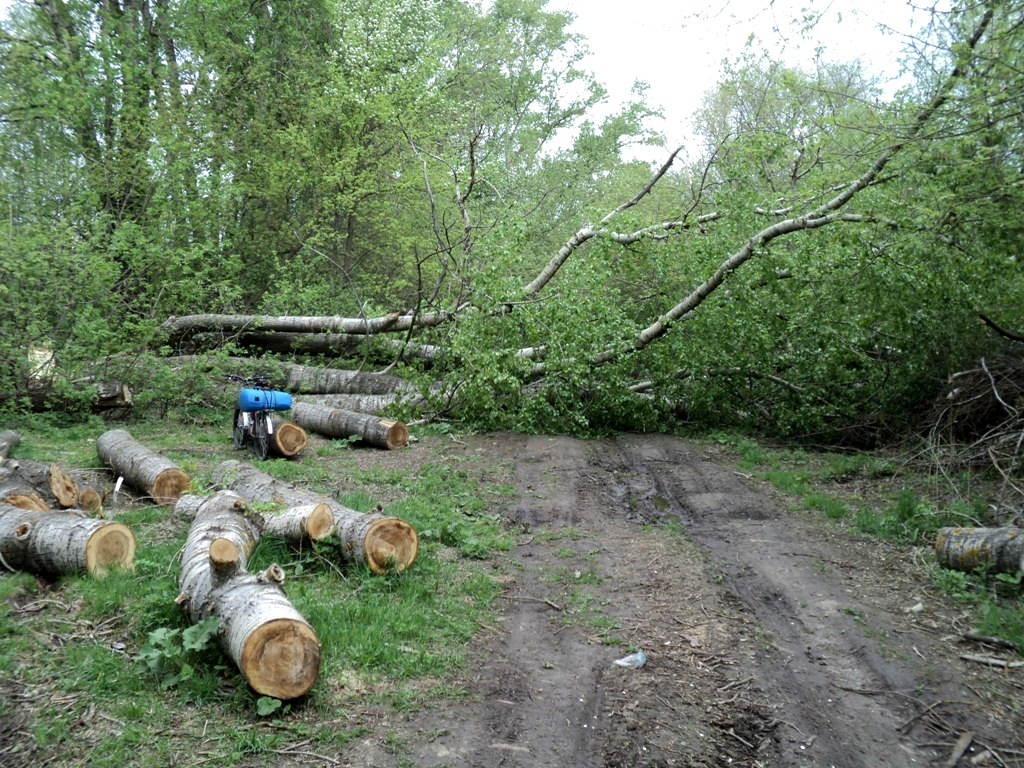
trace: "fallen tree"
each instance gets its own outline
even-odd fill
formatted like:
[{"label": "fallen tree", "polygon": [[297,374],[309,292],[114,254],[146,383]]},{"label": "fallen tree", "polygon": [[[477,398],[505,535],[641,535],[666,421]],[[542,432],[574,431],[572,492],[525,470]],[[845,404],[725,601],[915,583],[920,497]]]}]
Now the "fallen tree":
[{"label": "fallen tree", "polygon": [[408,444],[409,432],[404,423],[371,415],[305,402],[297,402],[293,405],[292,418],[296,423],[308,429],[330,437],[341,438],[358,437],[371,445],[391,450]]},{"label": "fallen tree", "polygon": [[97,451],[102,461],[116,473],[124,477],[130,486],[146,494],[159,504],[173,504],[190,485],[190,477],[169,459],[145,447],[124,430],[108,430],[97,439]]},{"label": "fallen tree", "polygon": [[298,489],[265,473],[246,463],[230,460],[217,465],[210,478],[216,487],[233,490],[250,501],[281,504],[289,507],[315,503],[326,503],[332,511],[343,558],[349,561],[365,563],[374,573],[404,570],[412,565],[418,552],[418,535],[413,527],[401,519],[378,512],[366,514],[348,508],[328,496]]},{"label": "fallen tree", "polygon": [[285,700],[297,698],[310,690],[318,677],[321,649],[316,633],[286,597],[283,590],[284,572],[276,563],[257,575],[246,570],[249,557],[261,537],[258,528],[240,512],[245,509],[245,501],[235,493],[223,491],[207,499],[196,507],[182,556],[177,602],[193,624],[209,616],[215,616],[222,622],[218,637],[222,647],[256,693]]},{"label": "fallen tree", "polygon": [[24,570],[47,575],[58,576],[81,572],[102,578],[113,567],[129,568],[133,565],[136,543],[131,530],[119,523],[86,518],[67,512],[28,510],[0,504],[0,553],[3,565],[9,570]]},{"label": "fallen tree", "polygon": [[1024,529],[1013,527],[991,528],[964,528],[948,527],[940,530],[937,535],[935,545],[938,561],[944,568],[968,572],[981,568],[993,573],[1015,574],[1019,571],[1024,571]]}]

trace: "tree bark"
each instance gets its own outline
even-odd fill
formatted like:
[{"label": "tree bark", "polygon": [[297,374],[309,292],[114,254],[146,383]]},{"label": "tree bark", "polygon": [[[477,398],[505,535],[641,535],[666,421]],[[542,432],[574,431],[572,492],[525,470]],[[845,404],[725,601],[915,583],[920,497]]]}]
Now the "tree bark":
[{"label": "tree bark", "polygon": [[440,312],[417,315],[397,312],[374,318],[348,318],[336,316],[278,316],[203,314],[168,318],[159,328],[167,337],[168,343],[175,345],[197,333],[210,332],[230,334],[261,332],[348,334],[362,336],[382,333],[407,332],[413,328],[435,327],[451,320],[454,315],[448,312]]},{"label": "tree bark", "polygon": [[130,529],[119,523],[86,518],[66,512],[27,510],[0,504],[0,553],[7,568],[57,576],[84,571],[93,576],[102,577],[113,567],[131,568],[137,543]]},{"label": "tree bark", "polygon": [[306,394],[366,394],[379,395],[400,392],[415,392],[415,387],[399,377],[348,370],[325,369],[294,364],[286,364],[287,378],[282,387],[293,393]]},{"label": "tree bark", "polygon": [[989,572],[1014,574],[1024,569],[1024,529],[1014,527],[994,528],[963,528],[947,527],[938,532],[935,545],[939,563],[945,568],[969,572],[977,568],[986,568]]},{"label": "tree bark", "polygon": [[188,475],[167,458],[146,448],[124,430],[111,430],[102,434],[97,441],[97,451],[104,463],[116,473],[122,475],[132,487],[146,494],[159,504],[173,504],[189,486],[190,480]]},{"label": "tree bark", "polygon": [[287,458],[295,457],[304,450],[308,443],[308,436],[302,427],[294,423],[285,421],[276,415],[272,415],[271,420],[273,424],[273,432],[271,436],[271,448],[276,455]]},{"label": "tree bark", "polygon": [[33,489],[46,503],[48,508],[72,508],[79,504],[79,489],[73,477],[55,464],[49,464],[21,459],[6,461],[0,468],[0,477],[2,481],[19,483]]},{"label": "tree bark", "polygon": [[298,402],[293,405],[292,418],[298,424],[311,430],[330,437],[345,438],[357,436],[369,444],[391,450],[406,445],[409,437],[408,429],[404,423],[367,414],[350,411],[309,403]]},{"label": "tree bark", "polygon": [[283,589],[284,572],[276,563],[258,575],[247,573],[247,561],[259,539],[259,529],[239,512],[246,506],[244,500],[235,493],[224,491],[206,499],[196,510],[183,552],[179,580],[180,594],[177,601],[193,624],[212,614],[221,621],[221,630],[218,635],[222,648],[235,663],[251,687],[259,694],[285,700],[297,698],[310,690],[318,677],[321,649],[316,633],[285,596]]},{"label": "tree bark", "polygon": [[20,434],[11,430],[0,431],[0,464],[3,464],[5,460],[9,457],[11,450],[20,443]]},{"label": "tree bark", "polygon": [[28,486],[16,479],[4,478],[0,480],[0,503],[26,510],[48,511],[49,507],[46,502],[32,487]]},{"label": "tree bark", "polygon": [[380,513],[364,514],[348,508],[327,496],[295,488],[242,462],[230,460],[220,464],[214,469],[211,478],[215,486],[235,491],[251,501],[280,503],[290,507],[312,503],[324,503],[330,507],[339,538],[343,558],[349,561],[365,563],[374,573],[404,570],[413,564],[418,551],[418,536],[414,528],[403,520]]},{"label": "tree bark", "polygon": [[403,395],[397,394],[364,395],[354,394],[336,394],[334,395],[306,395],[302,396],[301,402],[314,404],[334,408],[368,414],[382,414],[389,408],[396,405],[409,406],[416,409],[422,408],[426,403],[421,397],[417,396],[407,399]]},{"label": "tree bark", "polygon": [[[240,510],[246,512],[249,518],[255,520],[258,531],[269,534],[295,545],[310,541],[317,541],[328,537],[335,532],[334,516],[329,506],[323,503],[311,503],[302,505],[286,507],[274,512],[259,512],[249,509],[247,505]],[[185,494],[175,503],[175,512],[193,519],[209,497]]]}]

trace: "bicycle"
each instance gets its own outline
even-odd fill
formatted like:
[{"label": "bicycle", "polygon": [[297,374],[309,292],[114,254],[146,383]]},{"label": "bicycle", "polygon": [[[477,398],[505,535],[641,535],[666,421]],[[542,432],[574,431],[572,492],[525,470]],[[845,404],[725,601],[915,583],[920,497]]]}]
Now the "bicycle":
[{"label": "bicycle", "polygon": [[292,406],[292,399],[289,393],[272,389],[266,376],[243,377],[231,374],[225,374],[229,380],[242,383],[243,387],[239,393],[233,418],[232,433],[233,444],[239,449],[244,449],[247,444],[251,444],[256,455],[261,459],[266,459],[270,452],[270,443],[273,432],[273,423],[270,415],[275,411],[289,410]]}]

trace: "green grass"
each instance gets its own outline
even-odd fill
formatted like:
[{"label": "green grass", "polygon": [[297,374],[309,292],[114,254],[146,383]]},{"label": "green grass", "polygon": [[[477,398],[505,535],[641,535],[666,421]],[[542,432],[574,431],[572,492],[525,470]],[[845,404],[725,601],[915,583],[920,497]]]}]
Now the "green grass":
[{"label": "green grass", "polygon": [[[227,414],[213,426],[171,419],[127,424],[124,429],[191,472],[194,488],[207,489],[211,470],[226,458],[250,461],[274,476],[312,490],[331,492],[345,479],[344,505],[371,512],[382,489],[388,493],[387,512],[409,521],[421,533],[418,560],[404,573],[381,576],[342,560],[335,541],[297,549],[265,538],[250,558],[249,570],[255,572],[276,561],[286,570],[285,593],[318,634],[322,649],[318,682],[303,699],[273,707],[252,692],[233,663],[215,644],[184,652],[181,641],[189,625],[175,601],[180,557],[189,522],[166,507],[122,503],[115,513],[134,532],[138,546],[133,570],[113,573],[103,580],[73,575],[52,583],[27,574],[0,574],[0,718],[17,715],[26,761],[57,766],[102,765],[164,766],[191,755],[201,742],[203,762],[245,766],[271,763],[277,752],[301,741],[305,751],[334,755],[373,726],[373,721],[346,720],[345,709],[352,703],[386,712],[418,708],[436,700],[466,695],[457,682],[469,642],[484,624],[492,624],[500,585],[488,558],[515,543],[501,513],[513,493],[505,475],[471,457],[430,459],[413,471],[388,469],[386,452],[381,454],[381,469],[358,470],[352,448],[309,455],[298,461],[259,461],[231,446]],[[54,460],[67,467],[98,467],[94,441],[108,426],[95,420],[69,427],[46,419],[17,424],[23,440],[15,455]],[[7,707],[15,691],[30,691],[29,704]]]}]

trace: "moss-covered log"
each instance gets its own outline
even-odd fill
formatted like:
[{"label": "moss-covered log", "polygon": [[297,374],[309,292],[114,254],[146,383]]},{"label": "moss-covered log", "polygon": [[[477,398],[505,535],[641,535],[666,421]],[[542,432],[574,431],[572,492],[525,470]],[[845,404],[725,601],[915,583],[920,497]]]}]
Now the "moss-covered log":
[{"label": "moss-covered log", "polygon": [[179,581],[180,594],[177,601],[193,624],[209,616],[216,616],[222,624],[218,635],[222,648],[235,663],[251,687],[259,694],[286,700],[302,696],[312,688],[318,678],[321,649],[316,633],[285,596],[283,588],[284,572],[276,563],[257,575],[246,571],[248,559],[259,539],[259,528],[243,515],[245,501],[235,493],[224,491],[208,498],[196,509],[183,552]]},{"label": "moss-covered log", "polygon": [[400,519],[380,512],[365,514],[349,508],[325,495],[297,489],[245,463],[231,460],[219,464],[212,473],[212,482],[219,487],[233,490],[250,500],[260,502],[271,502],[288,506],[298,506],[311,503],[326,503],[332,511],[344,559],[364,563],[374,572],[400,571],[409,567],[414,561],[418,552],[418,535],[410,524]]},{"label": "moss-covered log", "polygon": [[292,418],[297,424],[317,433],[336,438],[358,437],[371,445],[391,450],[408,444],[409,432],[404,423],[371,415],[305,402],[296,402],[292,410]]},{"label": "moss-covered log", "polygon": [[983,567],[990,572],[1014,574],[1024,569],[1024,529],[1014,527],[992,528],[964,528],[950,527],[941,529],[937,534],[935,546],[939,563],[945,568],[969,572]]},{"label": "moss-covered log", "polygon": [[102,461],[116,473],[124,477],[130,486],[144,493],[160,504],[174,504],[190,485],[189,475],[183,471],[171,460],[145,447],[124,430],[111,430],[102,434],[97,441],[97,451]]},{"label": "moss-covered log", "polygon": [[130,529],[119,523],[82,517],[68,512],[28,510],[0,504],[0,550],[4,563],[8,568],[55,576],[84,572],[94,576],[103,576],[113,567],[129,568],[133,564],[136,542]]}]

